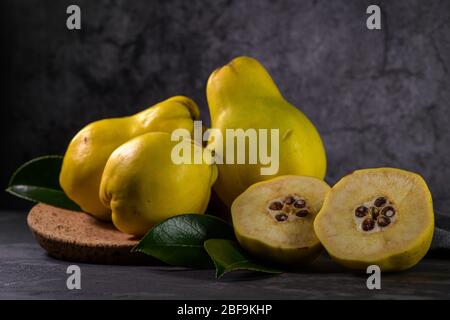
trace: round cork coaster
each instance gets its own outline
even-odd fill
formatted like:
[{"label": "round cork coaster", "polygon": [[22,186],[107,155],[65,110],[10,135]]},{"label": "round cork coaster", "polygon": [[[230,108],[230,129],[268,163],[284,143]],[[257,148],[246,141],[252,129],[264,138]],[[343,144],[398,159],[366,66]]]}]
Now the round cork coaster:
[{"label": "round cork coaster", "polygon": [[130,253],[131,249],[137,244],[139,240],[130,235],[118,231],[111,223],[99,221],[86,213],[72,211],[58,208],[44,204],[37,204],[31,210],[28,215],[27,222],[38,243],[47,251],[50,256],[58,259],[71,261],[104,264],[147,264],[155,260],[138,253]]}]

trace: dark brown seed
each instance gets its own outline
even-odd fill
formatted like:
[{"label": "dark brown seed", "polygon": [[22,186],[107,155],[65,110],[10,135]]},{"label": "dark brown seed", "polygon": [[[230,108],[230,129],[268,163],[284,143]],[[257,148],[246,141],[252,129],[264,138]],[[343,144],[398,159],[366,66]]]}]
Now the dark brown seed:
[{"label": "dark brown seed", "polygon": [[387,201],[385,197],[380,197],[376,199],[374,203],[375,206],[377,207],[381,207],[386,204]]},{"label": "dark brown seed", "polygon": [[391,222],[391,220],[389,218],[382,215],[378,217],[377,222],[377,223],[380,227],[384,227],[388,226]]},{"label": "dark brown seed", "polygon": [[283,204],[281,202],[277,201],[276,201],[272,203],[271,203],[269,207],[270,210],[281,210],[283,208]]},{"label": "dark brown seed", "polygon": [[361,218],[367,215],[368,211],[368,208],[364,206],[358,206],[360,207],[356,208],[355,212],[355,216]]},{"label": "dark brown seed", "polygon": [[305,200],[301,199],[298,200],[294,203],[294,207],[297,208],[303,208],[307,205],[306,204]]},{"label": "dark brown seed", "polygon": [[282,221],[286,221],[288,218],[289,217],[285,214],[277,214],[275,217],[277,221],[281,222]]},{"label": "dark brown seed", "polygon": [[392,218],[395,214],[396,213],[394,208],[390,206],[386,206],[388,207],[383,208],[381,212],[381,214],[389,218]]},{"label": "dark brown seed", "polygon": [[287,196],[289,197],[286,197],[284,201],[286,203],[284,204],[291,205],[295,202],[295,199],[291,196]]},{"label": "dark brown seed", "polygon": [[309,213],[309,211],[305,209],[303,209],[301,210],[295,214],[298,217],[302,218],[306,217]]},{"label": "dark brown seed", "polygon": [[380,210],[379,209],[375,207],[371,207],[370,212],[371,210],[371,215],[372,219],[376,220],[380,213]]},{"label": "dark brown seed", "polygon": [[370,218],[366,218],[362,223],[362,225],[361,226],[364,231],[371,231],[375,226],[375,222],[374,220]]}]

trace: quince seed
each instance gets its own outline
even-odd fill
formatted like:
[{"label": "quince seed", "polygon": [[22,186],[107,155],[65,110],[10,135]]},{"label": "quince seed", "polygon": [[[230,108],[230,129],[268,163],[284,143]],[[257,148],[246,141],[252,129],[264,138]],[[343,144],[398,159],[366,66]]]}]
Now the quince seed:
[{"label": "quince seed", "polygon": [[309,213],[310,212],[306,209],[303,209],[301,210],[296,213],[297,218],[298,217],[306,217]]},{"label": "quince seed", "polygon": [[292,205],[295,201],[295,200],[292,196],[288,196],[287,198],[286,196],[285,203],[285,204],[290,205]]},{"label": "quince seed", "polygon": [[377,220],[377,224],[381,227],[385,227],[389,225],[391,222],[391,220],[387,217],[382,215],[380,216],[379,216]]},{"label": "quince seed", "polygon": [[370,231],[374,229],[375,225],[375,221],[371,218],[367,218],[362,222],[361,229],[365,231]]},{"label": "quince seed", "polygon": [[386,206],[388,207],[383,208],[381,212],[381,214],[385,216],[385,217],[392,218],[396,213],[395,209],[391,206]]},{"label": "quince seed", "polygon": [[283,204],[281,202],[277,201],[273,202],[272,202],[269,207],[270,210],[275,210],[277,211],[282,210],[283,206]]},{"label": "quince seed", "polygon": [[355,216],[361,218],[367,215],[368,211],[368,208],[364,206],[358,206],[360,207],[356,208],[355,212]]},{"label": "quince seed", "polygon": [[387,201],[388,200],[384,197],[379,197],[375,200],[374,205],[377,207],[381,207],[385,205]]},{"label": "quince seed", "polygon": [[297,208],[303,208],[307,205],[306,204],[305,200],[301,199],[298,200],[294,203],[294,207]]},{"label": "quince seed", "polygon": [[285,221],[289,218],[288,217],[286,214],[277,214],[275,217],[276,220],[280,222]]}]

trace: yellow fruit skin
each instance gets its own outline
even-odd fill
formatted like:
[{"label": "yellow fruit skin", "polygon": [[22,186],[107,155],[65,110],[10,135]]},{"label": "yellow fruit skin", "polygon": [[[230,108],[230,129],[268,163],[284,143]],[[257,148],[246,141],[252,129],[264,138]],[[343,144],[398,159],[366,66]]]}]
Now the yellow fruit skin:
[{"label": "yellow fruit skin", "polygon": [[332,259],[341,265],[350,269],[365,271],[369,265],[376,265],[380,267],[381,271],[386,272],[396,272],[409,269],[413,267],[425,256],[429,249],[433,238],[433,230],[430,231],[424,232],[424,234],[413,247],[407,248],[404,253],[391,256],[385,259],[369,261],[355,261],[342,259],[333,255],[331,251],[327,251]]},{"label": "yellow fruit skin", "polygon": [[[214,187],[219,196],[226,205],[230,207],[235,198],[251,185],[257,182],[271,179],[276,176],[287,175],[297,175],[310,176],[323,179],[326,172],[326,157],[324,148],[319,134],[314,126],[304,114],[289,103],[282,97],[277,87],[268,73],[257,60],[247,57],[238,57],[226,65],[214,71],[209,78],[207,86],[207,96],[211,117],[212,128],[219,129],[225,135],[225,129],[279,129],[280,148],[279,155],[279,172],[275,175],[261,175],[260,168],[268,165],[254,164],[218,164],[219,172],[219,178]],[[208,147],[214,148],[213,141]],[[226,144],[226,139],[224,135],[224,147]],[[248,147],[246,151],[248,158]]]},{"label": "yellow fruit skin", "polygon": [[132,116],[100,120],[89,124],[76,134],[70,143],[65,154],[60,175],[60,184],[65,193],[86,212],[101,220],[111,220],[111,214],[110,209],[102,205],[98,196],[101,178],[105,164],[113,151],[123,143],[141,134],[158,131],[169,133],[178,128],[184,128],[193,131],[193,119],[199,119],[199,110],[195,102],[184,96],[175,96],[157,104]]},{"label": "yellow fruit skin", "polygon": [[294,267],[301,266],[316,259],[321,253],[323,248],[321,244],[319,243],[311,247],[299,249],[275,248],[258,240],[246,237],[242,235],[237,231],[235,231],[236,238],[242,247],[261,259],[285,266]]},{"label": "yellow fruit skin", "polygon": [[[179,142],[172,142],[170,134],[157,132],[141,135],[123,144],[113,152],[105,166],[100,188],[100,199],[104,205],[112,210],[112,220],[115,226],[122,232],[139,236],[143,235],[154,225],[176,215],[188,213],[204,213],[209,201],[211,188],[217,177],[217,166],[205,164],[173,164],[171,157],[172,148]],[[189,147],[198,150],[202,150],[201,146],[194,144],[188,140],[184,140]]]},{"label": "yellow fruit skin", "polygon": [[433,203],[431,194],[426,183],[420,175],[399,169],[391,168],[379,168],[375,169],[364,169],[355,171],[355,173],[362,174],[376,170],[382,170],[415,176],[420,185],[427,193],[426,205],[429,209],[429,217],[431,221],[413,244],[403,249],[401,253],[396,253],[381,259],[361,261],[349,260],[335,255],[332,249],[325,240],[320,225],[326,223],[326,219],[323,214],[329,205],[331,193],[342,183],[341,179],[330,191],[324,201],[324,205],[318,214],[314,223],[314,228],[317,236],[332,259],[343,266],[355,270],[360,270],[365,271],[369,265],[378,265],[383,272],[395,272],[409,269],[416,265],[426,254],[430,248],[434,232],[434,220]]}]

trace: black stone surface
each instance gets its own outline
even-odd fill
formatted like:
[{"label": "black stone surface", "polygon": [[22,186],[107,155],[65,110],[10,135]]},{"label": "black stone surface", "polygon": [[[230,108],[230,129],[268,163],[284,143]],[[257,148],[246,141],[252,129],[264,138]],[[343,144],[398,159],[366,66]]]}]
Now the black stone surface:
[{"label": "black stone surface", "polygon": [[81,264],[75,263],[81,267],[81,290],[68,290],[66,286],[67,275],[66,270],[72,263],[55,260],[47,256],[34,240],[26,225],[26,214],[22,212],[2,211],[0,215],[0,299],[192,299],[372,299],[450,299],[450,260],[426,258],[410,271],[394,274],[382,274],[381,283],[381,290],[367,290],[365,275],[350,272],[339,267],[324,256],[319,259],[312,268],[296,273],[286,273],[278,276],[264,277],[259,275],[238,273],[227,275],[221,280],[215,280],[213,270],[189,270],[164,266],[116,266]]},{"label": "black stone surface", "polygon": [[[5,185],[13,170],[25,161],[42,154],[62,154],[70,138],[87,123],[102,118],[130,114],[172,95],[183,94],[193,97],[200,104],[203,120],[209,121],[205,93],[206,81],[212,70],[239,55],[249,55],[257,58],[267,67],[287,99],[304,111],[317,126],[323,137],[328,154],[328,182],[333,183],[342,176],[358,168],[384,166],[400,167],[418,172],[424,176],[445,214],[450,203],[450,0],[413,0],[377,1],[383,11],[381,31],[369,31],[366,27],[366,7],[374,1],[365,0],[305,1],[289,0],[145,1],[76,0],[82,11],[82,31],[66,30],[66,8],[73,1],[35,0],[2,0],[1,4],[2,70],[1,123],[2,148],[0,184]],[[1,192],[0,207],[7,208],[25,207],[22,203]]]}]

